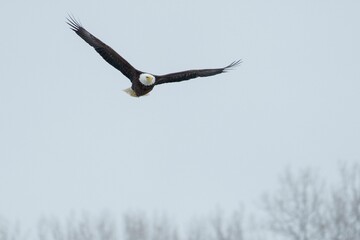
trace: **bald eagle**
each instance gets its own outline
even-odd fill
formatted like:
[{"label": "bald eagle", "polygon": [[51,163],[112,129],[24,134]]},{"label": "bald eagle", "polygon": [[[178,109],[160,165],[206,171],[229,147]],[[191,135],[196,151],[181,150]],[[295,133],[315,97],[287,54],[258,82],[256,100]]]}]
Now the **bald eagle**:
[{"label": "bald eagle", "polygon": [[123,90],[128,94],[135,97],[139,97],[147,94],[153,89],[155,85],[166,83],[178,82],[200,77],[205,77],[223,73],[232,68],[240,64],[241,60],[235,61],[225,67],[219,68],[190,70],[167,74],[165,75],[156,75],[141,71],[135,68],[126,60],[110,47],[94,36],[90,33],[73,17],[69,15],[67,19],[67,23],[73,31],[98,52],[103,58],[107,62],[118,70],[130,80],[132,84],[130,88]]}]

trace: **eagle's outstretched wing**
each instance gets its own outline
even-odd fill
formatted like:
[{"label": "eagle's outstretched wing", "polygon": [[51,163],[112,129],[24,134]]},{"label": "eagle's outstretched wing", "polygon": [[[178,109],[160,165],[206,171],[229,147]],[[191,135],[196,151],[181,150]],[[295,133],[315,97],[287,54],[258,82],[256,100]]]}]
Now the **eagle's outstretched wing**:
[{"label": "eagle's outstretched wing", "polygon": [[205,77],[215,75],[226,72],[227,71],[241,63],[241,59],[233,62],[227,66],[222,68],[208,69],[189,70],[180,72],[172,73],[169,74],[156,76],[156,80],[155,84],[161,84],[165,83],[178,82],[187,80],[199,77]]},{"label": "eagle's outstretched wing", "polygon": [[132,81],[133,77],[140,72],[136,69],[128,62],[110,47],[94,36],[90,33],[77,21],[71,16],[69,15],[67,24],[69,25],[72,30],[90,45],[110,64],[121,72],[128,78]]}]

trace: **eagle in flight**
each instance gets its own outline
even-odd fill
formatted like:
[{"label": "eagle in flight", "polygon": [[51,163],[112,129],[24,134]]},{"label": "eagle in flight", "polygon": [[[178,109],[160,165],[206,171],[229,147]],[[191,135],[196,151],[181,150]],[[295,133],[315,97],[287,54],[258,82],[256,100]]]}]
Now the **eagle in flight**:
[{"label": "eagle in flight", "polygon": [[67,19],[67,23],[73,31],[97,51],[104,59],[106,61],[118,70],[130,80],[132,84],[130,88],[124,90],[125,92],[134,97],[139,97],[148,94],[157,85],[167,83],[178,82],[200,77],[205,77],[215,75],[226,72],[228,70],[240,64],[242,60],[238,60],[233,62],[227,66],[222,68],[204,69],[189,70],[162,75],[156,75],[141,71],[135,68],[126,60],[110,47],[94,36],[90,33],[73,17],[69,16]]}]

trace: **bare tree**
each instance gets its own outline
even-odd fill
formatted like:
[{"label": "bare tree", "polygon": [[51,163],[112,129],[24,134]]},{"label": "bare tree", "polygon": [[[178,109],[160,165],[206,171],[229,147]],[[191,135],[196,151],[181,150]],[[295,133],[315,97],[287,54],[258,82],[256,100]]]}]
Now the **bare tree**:
[{"label": "bare tree", "polygon": [[206,221],[204,221],[204,219],[197,218],[192,220],[188,228],[186,238],[188,240],[209,240],[210,238],[209,226],[208,225]]},{"label": "bare tree", "polygon": [[176,228],[172,226],[169,220],[165,217],[155,218],[150,222],[144,213],[129,213],[124,216],[124,236],[125,240],[178,240],[178,233]]},{"label": "bare tree", "polygon": [[19,224],[15,224],[15,226],[14,226],[4,219],[2,218],[0,218],[0,240],[18,240],[25,239],[25,237],[20,228]]},{"label": "bare tree", "polygon": [[166,216],[161,216],[153,219],[152,230],[151,240],[177,240],[179,239],[178,232],[177,228],[172,224]]},{"label": "bare tree", "polygon": [[[241,209],[233,212],[231,215],[227,216],[220,210],[208,218],[204,218],[193,220],[183,238],[189,240],[244,240],[243,217],[243,210]],[[179,240],[180,238],[177,227],[175,227],[165,216],[153,218],[150,222],[144,213],[127,213],[124,218],[124,240]]]},{"label": "bare tree", "polygon": [[333,240],[349,240],[360,239],[360,164],[353,164],[352,166],[345,164],[341,164],[339,168],[340,178],[339,184],[332,188],[331,193],[331,198],[328,204],[327,219],[327,223],[328,227],[327,232],[327,238]]},{"label": "bare tree", "polygon": [[351,166],[342,163],[339,168],[340,181],[325,189],[324,185],[317,175],[309,169],[302,170],[295,176],[290,170],[286,170],[284,174],[280,177],[279,190],[271,195],[267,194],[264,198],[265,211],[267,215],[267,226],[275,235],[284,237],[284,239],[297,240],[351,240],[360,239],[360,164],[354,164]]},{"label": "bare tree", "polygon": [[218,210],[216,214],[211,220],[211,224],[213,228],[215,234],[212,238],[215,240],[244,240],[243,217],[244,214],[242,209],[233,212],[233,214],[227,218],[224,217],[224,213],[220,210]]},{"label": "bare tree", "polygon": [[268,216],[268,225],[270,230],[274,233],[292,240],[308,240],[323,239],[324,234],[323,231],[319,231],[324,225],[323,213],[325,205],[324,206],[323,191],[324,193],[323,185],[314,172],[309,169],[301,170],[298,175],[293,175],[291,171],[288,168],[280,178],[280,188],[275,194],[264,196],[264,204],[266,212]]},{"label": "bare tree", "polygon": [[103,215],[98,218],[92,218],[85,214],[79,218],[73,215],[64,223],[55,218],[44,218],[39,221],[38,228],[38,232],[37,230],[39,240],[116,240],[117,238],[116,227],[114,221],[107,215]]}]

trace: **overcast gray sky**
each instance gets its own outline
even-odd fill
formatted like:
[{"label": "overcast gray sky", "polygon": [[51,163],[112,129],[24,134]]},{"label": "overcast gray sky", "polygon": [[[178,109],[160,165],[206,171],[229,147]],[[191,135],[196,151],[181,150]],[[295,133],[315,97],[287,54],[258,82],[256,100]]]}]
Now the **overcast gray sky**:
[{"label": "overcast gray sky", "polygon": [[[264,192],[274,188],[279,173],[286,166],[300,167],[307,166],[314,167],[331,177],[338,161],[360,161],[360,29],[360,2],[356,0],[299,1],[183,0],[179,1],[153,0],[97,1],[93,0],[31,1],[3,1],[0,11],[1,38],[0,79],[0,216],[21,221],[34,221],[41,215],[67,216],[70,211],[88,211],[96,213],[106,210],[118,215],[129,209],[150,212],[165,212],[178,219],[184,219],[211,211],[218,205],[228,211],[243,203],[250,205]],[[121,90],[130,87],[130,82],[119,72],[106,63],[93,49],[69,29],[64,21],[68,13],[72,13],[93,34],[111,46],[137,68],[157,75],[194,68],[222,67],[239,58],[243,59],[241,66],[226,74],[179,83],[158,86],[147,97],[131,98]]]}]

